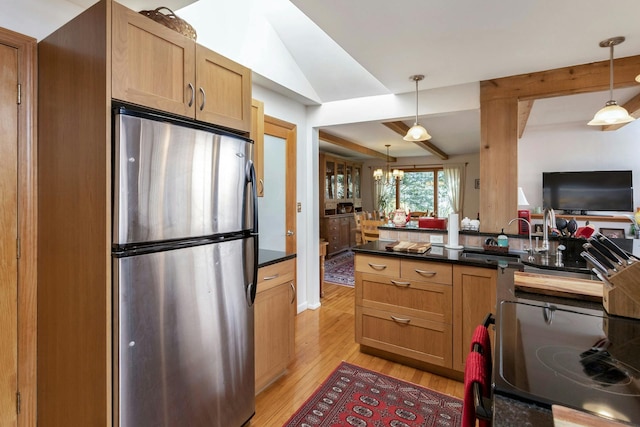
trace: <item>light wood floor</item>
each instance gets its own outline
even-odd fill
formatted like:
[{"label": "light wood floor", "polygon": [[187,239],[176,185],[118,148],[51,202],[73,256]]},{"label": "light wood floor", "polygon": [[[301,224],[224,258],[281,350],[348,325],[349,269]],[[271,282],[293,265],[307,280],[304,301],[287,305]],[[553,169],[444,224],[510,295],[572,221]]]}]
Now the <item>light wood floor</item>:
[{"label": "light wood floor", "polygon": [[263,427],[282,426],[334,369],[343,361],[347,362],[432,389],[462,399],[464,390],[462,383],[359,352],[359,345],[354,342],[354,288],[325,283],[323,289],[325,294],[321,301],[322,305],[318,310],[306,310],[296,316],[296,357],[289,367],[287,373],[262,392],[256,398],[256,413],[249,425],[253,427]]}]

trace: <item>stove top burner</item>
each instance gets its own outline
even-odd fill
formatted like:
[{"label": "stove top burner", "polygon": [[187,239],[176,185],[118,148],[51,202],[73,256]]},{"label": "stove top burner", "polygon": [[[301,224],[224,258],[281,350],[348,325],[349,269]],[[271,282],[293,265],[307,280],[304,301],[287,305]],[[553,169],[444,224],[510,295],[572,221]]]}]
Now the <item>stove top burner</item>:
[{"label": "stove top burner", "polygon": [[584,387],[596,389],[605,392],[615,394],[640,397],[640,389],[633,389],[634,383],[640,376],[640,371],[612,357],[608,351],[595,347],[585,351],[579,348],[564,346],[541,346],[535,354],[542,364],[565,378]]},{"label": "stove top burner", "polygon": [[554,404],[558,404],[587,412],[607,418],[640,425],[640,328],[640,321],[610,316],[603,311],[548,304],[538,301],[521,299],[517,301],[504,301],[500,303],[497,326],[494,377],[495,392],[549,407]]}]

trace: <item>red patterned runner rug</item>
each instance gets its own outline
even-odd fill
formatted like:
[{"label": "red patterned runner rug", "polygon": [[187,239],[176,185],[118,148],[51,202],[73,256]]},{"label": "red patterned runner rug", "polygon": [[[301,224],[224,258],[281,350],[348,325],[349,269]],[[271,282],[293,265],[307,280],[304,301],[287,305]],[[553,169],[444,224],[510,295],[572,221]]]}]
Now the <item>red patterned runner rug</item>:
[{"label": "red patterned runner rug", "polygon": [[343,361],[283,427],[322,427],[345,426],[368,427],[403,427],[460,426],[462,415],[462,400],[426,388],[353,365]]}]

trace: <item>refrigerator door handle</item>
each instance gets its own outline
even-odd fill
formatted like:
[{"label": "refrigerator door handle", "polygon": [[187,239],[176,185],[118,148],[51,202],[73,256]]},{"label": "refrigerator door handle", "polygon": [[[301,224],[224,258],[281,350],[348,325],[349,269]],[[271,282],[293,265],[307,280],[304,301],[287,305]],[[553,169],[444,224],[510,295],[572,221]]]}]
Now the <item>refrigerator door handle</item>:
[{"label": "refrigerator door handle", "polygon": [[258,275],[259,255],[259,244],[258,221],[258,208],[257,185],[257,179],[254,165],[251,159],[248,163],[249,167],[248,182],[251,183],[253,207],[253,223],[251,235],[254,237],[254,255],[253,276],[252,281],[247,288],[249,300],[249,306],[253,305],[256,296]]}]

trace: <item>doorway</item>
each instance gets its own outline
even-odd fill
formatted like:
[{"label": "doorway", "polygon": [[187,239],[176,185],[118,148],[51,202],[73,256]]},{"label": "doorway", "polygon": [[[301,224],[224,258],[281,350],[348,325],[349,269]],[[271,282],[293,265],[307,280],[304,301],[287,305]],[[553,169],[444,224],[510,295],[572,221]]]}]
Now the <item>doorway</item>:
[{"label": "doorway", "polygon": [[0,29],[0,138],[0,249],[0,323],[3,329],[0,338],[0,426],[36,425],[36,231],[37,227],[36,210],[37,189],[36,182],[35,99],[36,40],[4,29]]},{"label": "doorway", "polygon": [[291,254],[296,253],[296,144],[297,137],[296,125],[265,115],[264,120],[264,195],[259,201],[259,214],[260,248],[281,251]]}]

